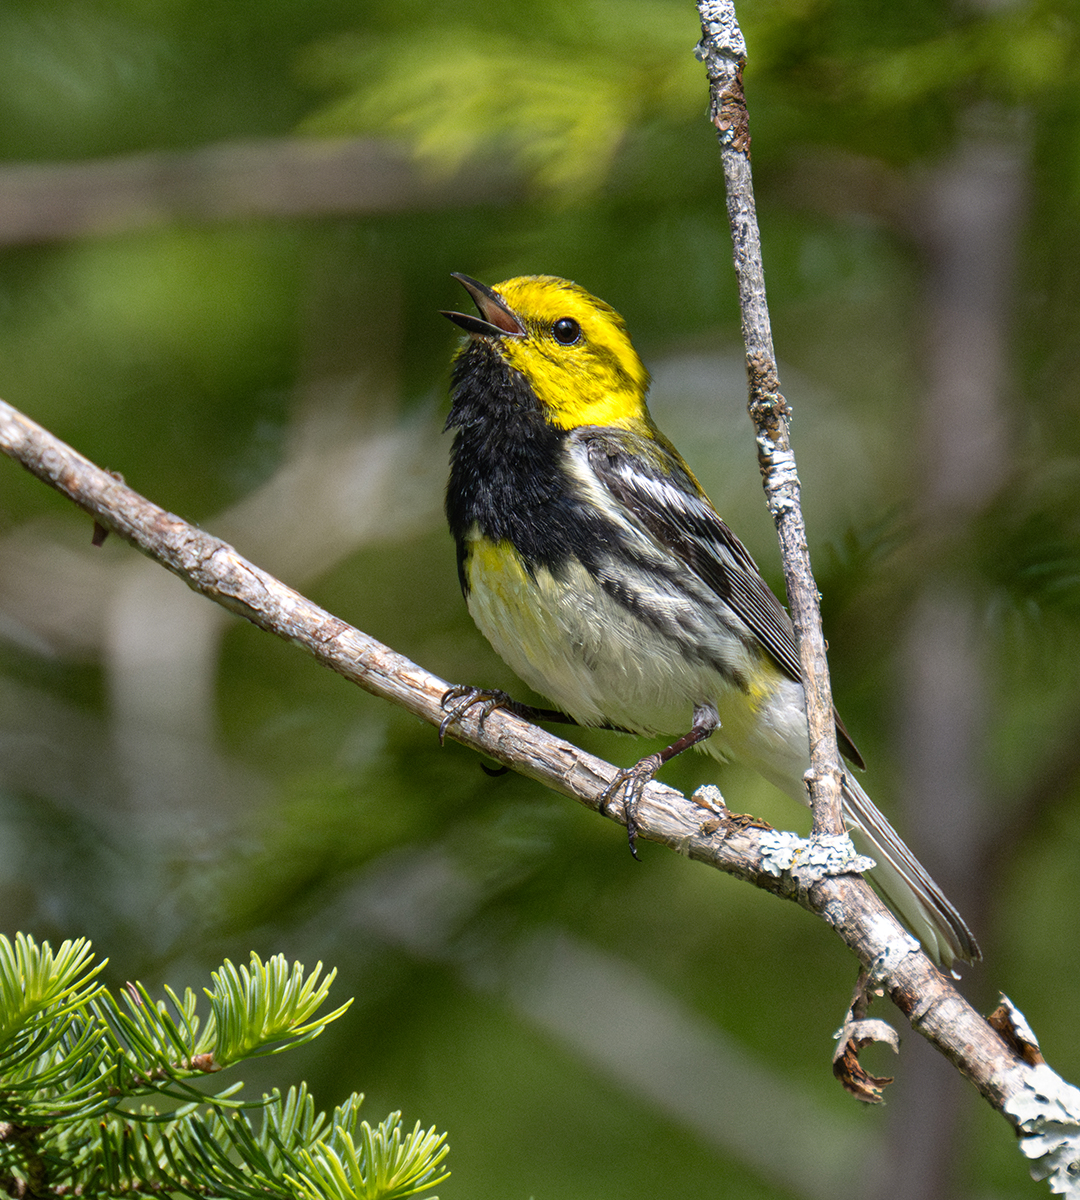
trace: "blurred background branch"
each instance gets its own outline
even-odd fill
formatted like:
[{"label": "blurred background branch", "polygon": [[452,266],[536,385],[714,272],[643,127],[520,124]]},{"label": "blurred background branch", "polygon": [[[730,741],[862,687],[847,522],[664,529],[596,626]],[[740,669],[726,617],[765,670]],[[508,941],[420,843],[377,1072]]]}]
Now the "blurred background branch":
[{"label": "blurred background branch", "polygon": [[407,147],[374,138],[326,138],[304,137],[218,144],[188,151],[156,152],[92,161],[64,163],[15,163],[0,165],[0,244],[30,244],[82,237],[109,236],[175,224],[393,213],[474,204],[479,191],[488,203],[512,200],[521,194],[521,182],[489,165],[483,171],[436,179],[417,167]]}]

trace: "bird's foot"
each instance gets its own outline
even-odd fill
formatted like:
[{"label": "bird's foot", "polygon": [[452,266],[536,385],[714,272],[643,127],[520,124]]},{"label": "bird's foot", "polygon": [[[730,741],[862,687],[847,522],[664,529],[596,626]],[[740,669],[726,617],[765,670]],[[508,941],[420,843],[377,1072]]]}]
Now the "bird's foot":
[{"label": "bird's foot", "polygon": [[482,728],[488,716],[497,709],[505,709],[527,719],[527,706],[519,704],[507,693],[498,689],[488,689],[466,685],[460,685],[449,688],[442,696],[439,704],[447,712],[438,728],[439,741],[441,746],[449,728],[473,709],[478,708],[478,724]]},{"label": "bird's foot", "polygon": [[439,727],[439,739],[441,745],[450,726],[462,717],[473,707],[480,706],[479,723],[482,728],[487,717],[497,709],[503,709],[530,723],[549,722],[567,724],[577,724],[576,720],[560,710],[535,707],[515,700],[507,693],[499,689],[480,688],[467,685],[457,685],[446,690],[440,700],[441,707],[451,706]]},{"label": "bird's foot", "polygon": [[629,847],[633,857],[637,859],[636,841],[638,829],[637,814],[644,789],[652,780],[665,761],[661,753],[655,753],[641,760],[632,767],[620,770],[601,796],[599,810],[602,815],[608,815],[608,809],[619,793],[623,791],[623,813],[627,831]]},{"label": "bird's foot", "polygon": [[720,724],[715,706],[711,704],[700,704],[694,706],[692,727],[688,732],[661,751],[643,758],[635,766],[620,771],[601,797],[599,811],[606,816],[608,807],[620,790],[624,790],[624,816],[631,853],[636,859],[637,815],[638,809],[645,788],[662,766],[673,758],[708,738]]}]

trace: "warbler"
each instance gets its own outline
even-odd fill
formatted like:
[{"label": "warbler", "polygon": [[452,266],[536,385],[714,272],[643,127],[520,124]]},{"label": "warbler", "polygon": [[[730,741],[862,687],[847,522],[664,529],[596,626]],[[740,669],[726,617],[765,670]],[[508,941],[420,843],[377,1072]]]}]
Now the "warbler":
[{"label": "warbler", "polygon": [[[793,625],[743,545],[718,515],[687,464],[654,423],[645,402],[650,379],[617,312],[573,282],[550,276],[522,276],[491,287],[456,273],[481,314],[442,313],[469,335],[454,359],[448,429],[455,429],[445,511],[456,546],[460,582],[470,613],[495,650],[528,685],[558,707],[542,714],[675,741],[619,777],[629,788],[640,787],[671,757],[692,746],[743,762],[800,803],[809,803],[803,777],[809,766],[808,730]],[[884,895],[940,964],[981,958],[977,942],[955,909],[848,771],[843,778],[843,816],[858,846],[878,864],[871,875]],[[444,727],[474,703],[503,704],[501,694],[456,688]],[[852,765],[865,765],[838,717],[839,746]]]}]

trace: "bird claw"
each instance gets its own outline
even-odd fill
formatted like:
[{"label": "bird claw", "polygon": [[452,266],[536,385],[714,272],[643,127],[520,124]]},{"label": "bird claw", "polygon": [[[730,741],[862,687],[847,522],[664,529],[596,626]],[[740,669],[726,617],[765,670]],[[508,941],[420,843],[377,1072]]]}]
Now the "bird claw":
[{"label": "bird claw", "polygon": [[661,754],[653,754],[646,757],[633,766],[619,771],[600,797],[599,812],[607,817],[610,804],[614,801],[620,790],[624,790],[623,814],[626,826],[630,851],[635,859],[639,858],[636,847],[638,828],[637,813],[644,790],[664,763]]},{"label": "bird claw", "polygon": [[496,689],[487,689],[465,685],[457,685],[446,690],[440,700],[440,705],[448,711],[438,727],[438,739],[442,746],[449,728],[467,714],[474,707],[481,707],[477,720],[481,730],[489,714],[499,708],[517,711],[517,702],[506,692]]}]

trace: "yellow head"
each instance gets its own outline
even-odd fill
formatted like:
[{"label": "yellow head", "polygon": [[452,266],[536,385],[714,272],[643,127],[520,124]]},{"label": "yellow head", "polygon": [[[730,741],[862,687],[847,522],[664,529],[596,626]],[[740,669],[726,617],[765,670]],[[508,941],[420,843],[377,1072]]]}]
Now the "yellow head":
[{"label": "yellow head", "polygon": [[476,302],[481,318],[453,312],[443,314],[476,337],[487,339],[509,365],[527,379],[549,424],[568,429],[584,425],[629,427],[644,422],[651,424],[645,402],[650,377],[633,347],[620,314],[576,284],[554,276],[521,276],[490,288],[461,274],[454,274]]}]

